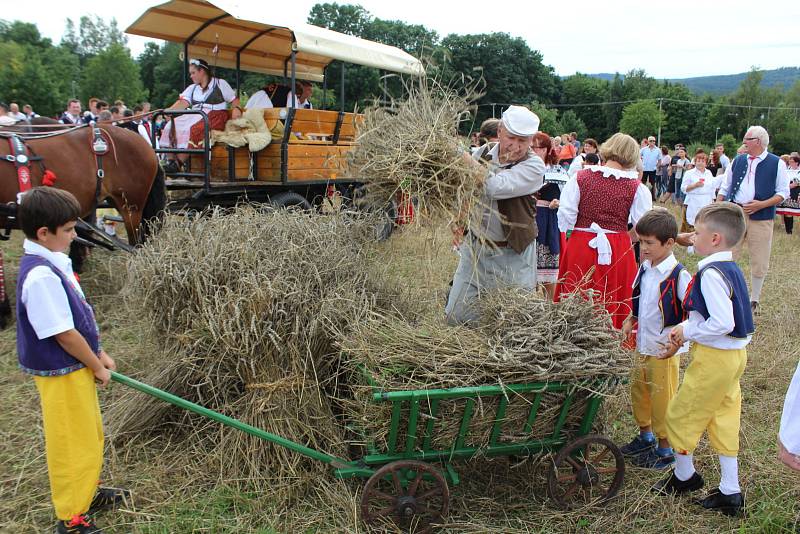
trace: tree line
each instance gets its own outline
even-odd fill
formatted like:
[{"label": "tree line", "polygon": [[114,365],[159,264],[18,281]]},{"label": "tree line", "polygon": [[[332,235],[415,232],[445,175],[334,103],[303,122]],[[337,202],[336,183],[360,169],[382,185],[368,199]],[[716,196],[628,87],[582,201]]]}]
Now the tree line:
[{"label": "tree line", "polygon": [[[473,118],[463,125],[464,131],[477,128],[482,120],[500,112],[503,106],[512,103],[530,105],[542,118],[542,129],[554,135],[575,130],[580,138],[593,137],[601,140],[620,130],[639,138],[661,132],[662,144],[688,143],[710,144],[723,137],[732,145],[751,124],[761,124],[769,130],[774,151],[782,153],[800,149],[800,81],[787,89],[761,87],[763,73],[753,69],[734,92],[719,96],[694,94],[683,84],[658,80],[637,69],[609,80],[578,74],[561,78],[525,40],[501,32],[467,35],[452,34],[442,37],[424,26],[377,18],[360,6],[321,2],[312,7],[307,22],[337,31],[402,48],[425,62],[429,74],[450,87],[482,79],[482,89]],[[0,66],[0,99],[32,104],[37,112],[50,116],[62,112],[69,98],[80,98],[84,103],[93,96],[109,101],[120,99],[129,103],[149,100],[155,108],[171,105],[184,86],[181,54],[182,46],[174,43],[148,43],[137,58],[131,57],[126,38],[112,18],[110,24],[95,16],[83,16],[76,22],[68,19],[63,39],[58,45],[42,37],[35,25],[29,23],[0,21],[0,57],[7,58]],[[404,79],[368,67],[345,65],[345,109],[361,109],[383,96],[402,97]],[[335,61],[328,67],[328,89],[324,99],[334,110],[339,104],[342,65]],[[247,95],[272,80],[260,74],[244,73],[240,89]],[[218,75],[234,82],[233,72],[221,68]],[[318,103],[322,97],[319,89],[314,94]]]}]

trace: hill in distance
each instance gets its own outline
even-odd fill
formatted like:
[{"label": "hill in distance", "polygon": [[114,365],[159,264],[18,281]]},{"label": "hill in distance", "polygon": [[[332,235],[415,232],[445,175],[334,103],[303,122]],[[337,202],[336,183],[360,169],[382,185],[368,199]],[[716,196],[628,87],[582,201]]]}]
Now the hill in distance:
[{"label": "hill in distance", "polygon": [[[708,93],[714,95],[726,94],[735,91],[748,73],[740,73],[738,74],[708,76],[678,79],[672,79],[668,81],[685,84],[693,92],[697,94]],[[800,80],[800,67],[785,67],[777,69],[763,71],[764,75],[761,85],[765,87],[782,86],[784,90],[790,88],[796,81]],[[588,74],[589,76],[612,81],[615,75],[611,73]]]}]

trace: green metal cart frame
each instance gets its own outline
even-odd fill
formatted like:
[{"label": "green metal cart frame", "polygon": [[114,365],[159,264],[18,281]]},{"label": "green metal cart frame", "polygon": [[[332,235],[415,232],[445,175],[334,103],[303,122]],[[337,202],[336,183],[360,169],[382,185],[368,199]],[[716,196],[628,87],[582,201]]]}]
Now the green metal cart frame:
[{"label": "green metal cart frame", "polygon": [[[590,432],[604,397],[588,393],[585,412],[577,429],[567,433],[565,425],[579,391],[598,391],[617,379],[599,380],[580,383],[561,382],[501,385],[408,391],[383,391],[373,385],[372,402],[391,403],[391,418],[386,450],[380,450],[368,443],[366,454],[354,460],[347,460],[311,448],[252,426],[113,371],[111,379],[141,392],[329,465],[337,478],[368,478],[361,498],[361,517],[368,524],[391,520],[420,533],[429,532],[435,524],[443,522],[449,511],[450,485],[459,484],[459,477],[452,465],[453,460],[470,458],[476,455],[507,456],[555,453],[548,474],[548,489],[550,496],[559,506],[567,509],[606,502],[616,495],[623,484],[625,465],[621,451],[611,440]],[[561,392],[565,396],[550,436],[508,443],[500,440],[510,399],[518,395],[533,395],[522,434],[530,434],[544,395]],[[436,448],[432,445],[435,422],[441,402],[455,399],[464,402],[456,441],[447,448]],[[489,435],[489,444],[484,446],[469,445],[467,439],[477,402],[497,402],[495,420]],[[430,412],[423,418],[421,403],[427,404]]]}]

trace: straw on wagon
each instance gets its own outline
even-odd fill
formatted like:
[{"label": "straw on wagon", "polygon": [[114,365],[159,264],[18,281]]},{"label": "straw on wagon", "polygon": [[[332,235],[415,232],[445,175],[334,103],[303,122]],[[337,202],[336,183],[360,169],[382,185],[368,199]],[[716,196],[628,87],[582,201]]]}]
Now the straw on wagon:
[{"label": "straw on wagon", "polygon": [[[530,292],[517,289],[505,289],[486,293],[480,302],[481,320],[477,328],[447,326],[435,319],[413,322],[396,317],[372,316],[340,342],[355,385],[360,373],[369,375],[354,386],[353,398],[345,401],[346,410],[367,441],[380,447],[386,445],[392,408],[390,403],[374,403],[371,398],[373,390],[398,391],[558,381],[572,383],[577,392],[567,419],[567,429],[578,427],[590,396],[611,393],[630,368],[630,358],[621,348],[619,335],[615,333],[605,312],[590,302],[573,295],[556,304],[545,301]],[[551,433],[567,392],[547,393],[542,399],[534,426],[524,430],[534,394],[508,394],[509,400],[500,441],[516,441],[543,437]],[[435,415],[429,402],[423,398],[420,402],[422,416],[435,419],[431,444],[435,447],[448,449],[455,441],[465,404],[464,399],[441,401]],[[491,430],[497,418],[497,400],[478,404],[465,444],[479,447],[488,443]]]},{"label": "straw on wagon", "polygon": [[406,98],[391,100],[387,106],[374,106],[365,110],[363,123],[357,125],[357,143],[348,154],[350,169],[366,186],[366,200],[371,204],[384,205],[401,194],[418,201],[418,213],[427,216],[452,219],[466,213],[480,198],[481,187],[475,179],[476,165],[468,159],[463,141],[458,137],[459,126],[470,118],[479,92],[478,83],[465,83],[459,91],[424,77],[406,83]]},{"label": "straw on wagon", "polygon": [[[218,209],[190,221],[179,217],[167,217],[161,232],[130,260],[125,295],[132,312],[143,319],[160,343],[160,353],[152,358],[151,366],[137,373],[143,381],[263,429],[339,456],[345,453],[340,429],[326,393],[334,388],[339,363],[331,331],[343,332],[377,304],[378,293],[367,269],[368,243],[372,238],[372,221],[343,215],[329,216],[281,211],[265,213],[245,206],[229,213]],[[126,392],[113,407],[108,419],[118,442],[157,431],[177,432],[187,449],[204,450],[222,479],[250,481],[257,485],[272,485],[276,478],[296,477],[325,470],[325,465],[234,430],[228,429],[135,392]],[[387,306],[398,306],[402,300],[395,294]]]}]

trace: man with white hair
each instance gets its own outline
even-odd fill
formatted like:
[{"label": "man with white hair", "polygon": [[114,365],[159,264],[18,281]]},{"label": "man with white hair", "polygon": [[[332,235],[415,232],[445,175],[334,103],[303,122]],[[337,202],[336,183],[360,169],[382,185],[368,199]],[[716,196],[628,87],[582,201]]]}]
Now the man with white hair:
[{"label": "man with white hair", "polygon": [[760,126],[750,126],[743,140],[745,152],[737,156],[728,168],[717,197],[717,201],[728,200],[741,205],[747,216],[747,230],[744,238],[734,250],[734,260],[738,258],[745,243],[750,253],[751,282],[751,306],[753,313],[757,313],[763,284],[768,271],[776,206],[789,197],[789,181],[786,164],[777,156],[768,152],[769,136],[766,130]]},{"label": "man with white hair", "polygon": [[[498,130],[498,144],[473,154],[479,180],[483,181],[483,195],[479,204],[472,208],[466,233],[461,229],[456,230],[460,257],[445,311],[450,325],[477,321],[478,315],[473,305],[481,292],[501,286],[515,286],[533,290],[536,286],[536,245],[535,200],[531,196],[544,185],[545,163],[530,150],[532,136],[538,131],[540,121],[537,115],[522,106],[510,106],[503,114]],[[486,167],[479,164],[481,160],[486,163]]]}]

